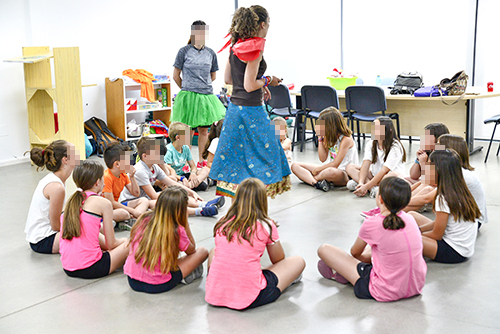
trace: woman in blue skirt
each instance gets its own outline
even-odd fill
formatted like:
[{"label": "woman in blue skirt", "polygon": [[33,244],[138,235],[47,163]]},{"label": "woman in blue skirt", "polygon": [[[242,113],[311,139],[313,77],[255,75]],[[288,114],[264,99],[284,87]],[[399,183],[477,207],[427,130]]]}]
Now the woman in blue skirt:
[{"label": "woman in blue skirt", "polygon": [[282,81],[273,76],[263,76],[267,66],[263,56],[265,39],[269,26],[269,16],[267,10],[260,6],[253,6],[248,8],[239,8],[234,14],[230,31],[231,39],[226,46],[231,45],[230,54],[225,71],[225,83],[233,85],[231,101],[227,111],[219,142],[210,173],[211,178],[217,180],[217,194],[223,196],[234,197],[238,185],[247,178],[252,177],[260,179],[267,186],[267,195],[273,197],[291,189],[290,172],[285,154],[278,138],[263,105],[263,98],[268,99],[270,95],[267,85],[277,86]]},{"label": "woman in blue skirt", "polygon": [[198,127],[199,139],[198,143],[199,151],[199,157],[198,168],[206,167],[207,162],[201,158],[208,138],[208,129],[212,123],[218,121],[224,117],[226,110],[222,103],[213,93],[212,83],[216,77],[216,71],[219,70],[216,53],[211,49],[205,45],[206,34],[208,34],[208,26],[202,21],[194,21],[191,27],[191,37],[186,45],[179,50],[175,60],[173,78],[181,90],[177,95],[174,102],[171,120],[173,122],[181,122],[188,125],[193,129]]}]

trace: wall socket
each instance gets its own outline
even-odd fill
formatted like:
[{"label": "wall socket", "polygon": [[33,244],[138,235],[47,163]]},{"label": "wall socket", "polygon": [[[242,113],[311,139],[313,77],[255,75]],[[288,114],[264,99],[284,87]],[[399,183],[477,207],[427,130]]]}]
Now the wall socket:
[{"label": "wall socket", "polygon": [[7,125],[0,125],[0,137],[4,137],[9,135],[8,132],[8,130]]}]

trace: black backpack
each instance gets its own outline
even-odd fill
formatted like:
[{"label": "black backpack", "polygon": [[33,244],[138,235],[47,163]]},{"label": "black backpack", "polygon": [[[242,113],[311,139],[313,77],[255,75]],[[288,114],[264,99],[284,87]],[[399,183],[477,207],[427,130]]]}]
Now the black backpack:
[{"label": "black backpack", "polygon": [[119,142],[124,143],[124,140],[115,136],[109,129],[104,121],[96,117],[92,117],[84,123],[85,132],[88,136],[92,136],[96,143],[96,153],[98,157],[102,157],[105,149],[111,144],[115,142]]},{"label": "black backpack", "polygon": [[423,86],[423,76],[418,72],[403,72],[398,75],[396,79],[392,88],[390,94],[394,95],[401,94],[409,94],[413,95],[415,91]]}]

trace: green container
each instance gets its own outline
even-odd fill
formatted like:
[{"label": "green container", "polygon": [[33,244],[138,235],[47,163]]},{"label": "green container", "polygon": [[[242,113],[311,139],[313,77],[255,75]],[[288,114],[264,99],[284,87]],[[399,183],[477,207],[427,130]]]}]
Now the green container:
[{"label": "green container", "polygon": [[357,85],[356,84],[357,77],[347,78],[338,77],[338,78],[331,77],[327,77],[328,80],[329,78],[330,84],[330,85],[336,89],[337,90],[344,90],[349,86]]}]

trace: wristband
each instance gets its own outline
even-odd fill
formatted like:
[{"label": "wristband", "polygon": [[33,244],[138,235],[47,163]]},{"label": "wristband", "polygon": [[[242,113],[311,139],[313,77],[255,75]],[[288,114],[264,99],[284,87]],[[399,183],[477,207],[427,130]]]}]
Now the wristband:
[{"label": "wristband", "polygon": [[264,87],[268,86],[269,82],[268,78],[266,77],[268,76],[263,76],[260,78],[265,80],[265,83],[263,87]]},{"label": "wristband", "polygon": [[416,164],[420,164],[420,161],[419,163],[418,158],[416,158],[415,161]]},{"label": "wristband", "polygon": [[318,141],[321,142],[325,139],[322,137],[318,137]]}]

